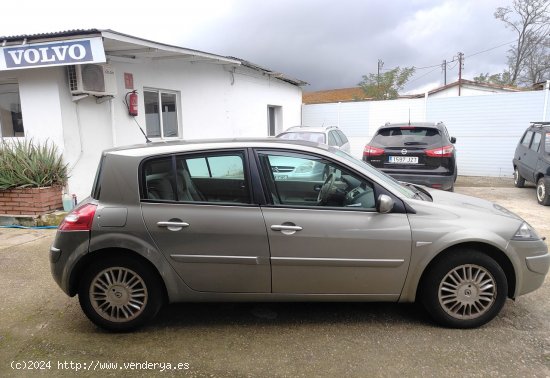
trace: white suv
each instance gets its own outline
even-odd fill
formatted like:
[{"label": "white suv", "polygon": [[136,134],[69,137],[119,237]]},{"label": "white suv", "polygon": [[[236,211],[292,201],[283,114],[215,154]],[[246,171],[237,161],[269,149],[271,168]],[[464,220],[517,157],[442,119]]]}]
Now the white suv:
[{"label": "white suv", "polygon": [[279,134],[276,138],[280,138],[290,140],[302,140],[329,145],[337,148],[349,153],[350,151],[350,145],[348,139],[340,129],[336,126],[324,126],[320,127],[300,126],[294,126]]}]

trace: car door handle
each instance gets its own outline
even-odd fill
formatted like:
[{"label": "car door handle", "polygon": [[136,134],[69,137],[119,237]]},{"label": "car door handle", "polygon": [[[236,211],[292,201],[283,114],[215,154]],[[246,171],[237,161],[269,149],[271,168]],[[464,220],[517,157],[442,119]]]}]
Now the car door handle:
[{"label": "car door handle", "polygon": [[160,221],[156,223],[158,227],[166,227],[168,230],[173,231],[179,231],[182,229],[190,226],[189,224],[185,222],[171,221]]},{"label": "car door handle", "polygon": [[272,230],[277,231],[301,231],[302,229],[303,228],[299,226],[285,225],[272,225],[271,228]]}]

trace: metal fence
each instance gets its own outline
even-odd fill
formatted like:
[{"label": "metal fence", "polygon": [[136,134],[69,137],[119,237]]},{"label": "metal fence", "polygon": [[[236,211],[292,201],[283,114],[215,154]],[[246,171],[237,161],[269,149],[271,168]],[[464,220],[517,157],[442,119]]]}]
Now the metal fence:
[{"label": "metal fence", "polygon": [[516,145],[522,134],[532,121],[550,120],[550,110],[548,90],[527,92],[507,93],[489,95],[439,98],[409,99],[302,105],[302,124],[311,126],[338,125],[349,138],[353,154],[359,158],[362,154],[362,150],[379,127],[387,122],[420,121],[444,121],[451,135],[457,138],[456,146],[457,150],[458,171],[460,175],[501,177],[512,175],[512,160]]}]

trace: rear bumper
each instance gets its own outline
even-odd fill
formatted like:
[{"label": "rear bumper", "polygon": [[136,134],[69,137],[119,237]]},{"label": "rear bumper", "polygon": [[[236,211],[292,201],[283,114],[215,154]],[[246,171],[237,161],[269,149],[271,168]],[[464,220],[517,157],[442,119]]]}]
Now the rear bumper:
[{"label": "rear bumper", "polygon": [[433,188],[445,190],[449,190],[453,187],[455,180],[455,176],[439,175],[425,175],[412,173],[410,174],[397,174],[383,170],[381,170],[397,180],[425,186]]}]

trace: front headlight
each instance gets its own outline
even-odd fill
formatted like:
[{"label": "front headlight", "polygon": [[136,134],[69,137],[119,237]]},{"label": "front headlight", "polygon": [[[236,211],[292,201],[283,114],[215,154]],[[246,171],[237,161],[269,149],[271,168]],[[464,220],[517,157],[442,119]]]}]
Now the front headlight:
[{"label": "front headlight", "polygon": [[537,234],[535,230],[526,222],[523,222],[522,224],[517,231],[512,239],[515,240],[522,240],[526,241],[535,240],[539,240],[540,238]]}]

